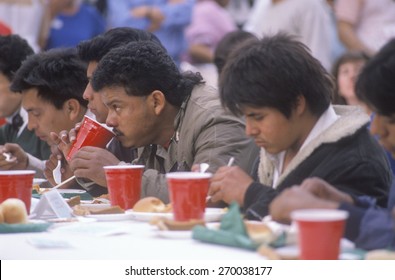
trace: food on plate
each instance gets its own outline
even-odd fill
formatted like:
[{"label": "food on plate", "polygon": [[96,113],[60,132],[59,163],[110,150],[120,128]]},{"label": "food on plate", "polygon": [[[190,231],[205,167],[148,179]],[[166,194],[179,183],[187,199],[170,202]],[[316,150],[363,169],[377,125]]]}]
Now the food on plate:
[{"label": "food on plate", "polygon": [[395,260],[395,251],[392,251],[383,249],[379,249],[377,250],[373,250],[366,253],[365,258],[367,260]]},{"label": "food on plate", "polygon": [[90,212],[89,208],[81,206],[82,205],[76,205],[72,207],[73,210],[73,214],[77,216],[82,216],[89,215],[90,213]]},{"label": "food on plate", "polygon": [[118,205],[116,206],[111,206],[107,208],[99,209],[92,209],[90,210],[91,214],[118,214],[125,213],[125,210],[124,210],[120,207]]},{"label": "food on plate", "polygon": [[38,194],[40,191],[40,186],[38,184],[34,184],[32,187],[32,190],[37,192]]},{"label": "food on plate", "polygon": [[100,196],[95,198],[94,199],[92,203],[93,204],[110,204],[110,201],[109,194],[104,194]]},{"label": "food on plate", "polygon": [[71,198],[67,200],[67,204],[71,207],[78,205],[81,203],[81,199],[80,196],[75,196],[71,197]]},{"label": "food on plate", "polygon": [[205,226],[205,224],[204,220],[198,220],[182,221],[176,221],[169,219],[161,217],[154,217],[150,222],[150,224],[155,225],[161,230],[182,231],[191,230],[194,226],[199,225]]},{"label": "food on plate", "polygon": [[18,224],[27,223],[28,218],[26,208],[24,203],[22,200],[15,198],[7,198],[0,206],[0,210],[2,214],[4,223],[13,224]]},{"label": "food on plate", "polygon": [[138,212],[145,212],[162,213],[171,212],[172,208],[170,204],[166,204],[159,199],[155,197],[146,197],[142,199],[140,199],[135,205],[134,204],[133,211]]},{"label": "food on plate", "polygon": [[83,205],[77,205],[73,207],[73,214],[77,216],[95,215],[108,214],[118,214],[125,213],[125,211],[121,208],[118,206],[110,206],[106,208],[100,209],[92,209],[88,207],[84,207]]},{"label": "food on plate", "polygon": [[38,192],[36,193],[40,195],[51,190],[51,188],[41,188],[38,184],[34,184],[36,185],[33,185],[33,191],[34,191]]},{"label": "food on plate", "polygon": [[257,243],[262,244],[269,244],[274,241],[276,237],[272,230],[265,224],[261,222],[250,221],[246,221],[244,222],[245,224],[246,230],[250,238]]}]

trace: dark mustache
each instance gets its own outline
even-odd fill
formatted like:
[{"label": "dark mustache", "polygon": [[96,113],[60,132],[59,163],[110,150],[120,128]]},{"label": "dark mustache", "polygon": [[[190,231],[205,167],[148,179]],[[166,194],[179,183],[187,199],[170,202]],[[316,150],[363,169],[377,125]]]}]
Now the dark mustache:
[{"label": "dark mustache", "polygon": [[118,129],[114,128],[113,130],[114,134],[118,137],[120,136],[124,136],[124,134],[120,131]]}]

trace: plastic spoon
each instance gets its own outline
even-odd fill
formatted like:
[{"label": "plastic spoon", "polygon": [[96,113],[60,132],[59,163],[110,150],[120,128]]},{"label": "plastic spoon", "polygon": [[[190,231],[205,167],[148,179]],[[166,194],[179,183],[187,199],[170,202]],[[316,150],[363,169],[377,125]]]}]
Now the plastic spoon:
[{"label": "plastic spoon", "polygon": [[205,163],[201,163],[200,165],[200,169],[199,172],[201,173],[205,173],[209,167],[209,164]]},{"label": "plastic spoon", "polygon": [[[233,157],[231,157],[228,162],[227,166],[232,166],[234,162],[235,158]],[[206,199],[206,204],[211,198],[211,196],[207,196]]]},{"label": "plastic spoon", "polygon": [[53,170],[53,178],[56,184],[60,184],[62,182],[61,175],[61,160],[58,160],[57,166]]}]

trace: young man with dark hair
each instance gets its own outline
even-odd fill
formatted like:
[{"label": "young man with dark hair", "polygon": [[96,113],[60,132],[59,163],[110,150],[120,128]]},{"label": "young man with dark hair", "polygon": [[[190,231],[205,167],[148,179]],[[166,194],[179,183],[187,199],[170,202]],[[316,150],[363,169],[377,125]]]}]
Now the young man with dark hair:
[{"label": "young man with dark hair", "polygon": [[[22,96],[11,91],[10,86],[16,72],[26,58],[34,53],[33,50],[26,41],[17,35],[10,35],[8,36],[0,36],[0,118],[6,118],[6,124],[0,128],[0,169],[24,169],[28,166],[26,162],[19,162],[18,155],[12,153],[17,149],[23,151],[25,155],[29,157],[33,160],[33,157],[43,161],[48,158],[50,154],[50,149],[46,142],[37,138],[34,133],[27,128],[28,116],[27,112],[21,106],[22,100]],[[3,154],[11,151],[12,161],[7,160]]]},{"label": "young man with dark hair", "polygon": [[[86,64],[80,60],[75,49],[55,49],[30,56],[23,64],[16,73],[11,86],[11,91],[22,93],[22,105],[28,113],[28,128],[34,131],[37,137],[46,142],[50,145],[55,144],[51,137],[51,132],[58,133],[63,130],[69,130],[82,120],[87,110],[87,101],[83,99],[82,95],[88,82],[86,75]],[[92,195],[97,196],[107,191],[104,187],[87,189]],[[42,173],[45,167],[45,162],[29,163],[35,165]]]},{"label": "young man with dark hair", "polygon": [[[366,196],[354,197],[338,190],[327,182],[317,178],[311,178],[302,182],[301,186],[296,186],[285,191],[276,198],[270,205],[270,213],[275,220],[282,222],[290,222],[290,213],[294,210],[308,208],[339,209],[346,210],[349,214],[346,224],[345,237],[355,242],[356,247],[369,250],[376,249],[395,249],[395,183],[392,184],[387,208],[375,207],[375,201]],[[366,64],[358,78],[356,86],[357,97],[375,113],[370,127],[371,133],[378,136],[381,144],[395,157],[395,78],[395,39],[388,43]]]},{"label": "young man with dark hair", "polygon": [[[129,163],[137,157],[137,148],[126,148],[122,146],[118,139],[114,138],[105,149],[94,147],[83,147],[75,154],[69,163],[68,167],[64,161],[62,166],[66,177],[76,175],[79,183],[83,186],[94,183],[103,186],[107,185],[105,176],[103,166],[108,165],[116,165],[121,161]],[[81,42],[77,47],[78,53],[81,59],[88,63],[86,75],[90,81],[95,70],[100,60],[112,49],[131,42],[138,41],[150,41],[161,44],[155,35],[147,31],[126,27],[121,27],[112,29],[90,40]],[[89,81],[85,90],[83,94],[83,98],[88,101],[88,108],[95,116],[97,121],[101,123],[105,123],[107,117],[108,109],[102,101],[101,94],[94,91],[90,83]],[[53,181],[53,170],[57,165],[57,158],[54,157],[47,161],[45,174],[48,179]],[[75,141],[76,130],[72,129],[68,134],[69,138],[63,137],[64,142]],[[91,181],[85,182],[79,178],[85,178]],[[53,140],[61,141],[58,138]],[[74,171],[68,170],[70,168]]]},{"label": "young man with dark hair", "polygon": [[381,206],[386,206],[388,191],[391,181],[391,173],[383,150],[368,132],[367,127],[369,116],[355,107],[338,107],[330,105],[330,98],[334,89],[332,80],[319,61],[312,56],[305,45],[283,33],[245,44],[236,50],[223,70],[220,81],[220,92],[223,105],[235,114],[246,116],[246,133],[255,140],[256,144],[261,147],[255,179],[249,176],[237,167],[221,167],[213,177],[210,192],[213,200],[236,201],[243,206],[248,219],[260,219],[268,214],[268,205],[276,195],[292,185],[299,184],[306,178],[315,176],[325,179],[339,189],[352,195],[368,195],[376,199]]}]

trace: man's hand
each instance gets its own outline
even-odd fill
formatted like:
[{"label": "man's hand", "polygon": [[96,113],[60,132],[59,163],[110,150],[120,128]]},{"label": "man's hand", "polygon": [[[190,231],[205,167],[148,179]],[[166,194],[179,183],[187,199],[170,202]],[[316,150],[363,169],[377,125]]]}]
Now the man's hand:
[{"label": "man's hand", "polygon": [[271,203],[269,207],[270,213],[272,219],[278,222],[283,223],[290,223],[291,219],[290,215],[292,211],[300,209],[307,209],[311,208],[322,209],[334,209],[338,208],[338,204],[334,202],[328,200],[324,200],[317,197],[308,191],[301,188],[302,187],[295,186],[285,190],[276,197]]},{"label": "man's hand", "polygon": [[351,196],[344,192],[340,191],[333,186],[328,183],[320,178],[315,177],[313,178],[309,178],[304,180],[300,186],[303,189],[311,193],[319,198],[326,200],[330,200],[337,203],[344,202],[348,203],[353,204],[353,200]]},{"label": "man's hand", "polygon": [[53,177],[53,171],[56,167],[58,163],[58,159],[62,161],[61,176],[62,181],[66,180],[67,179],[72,176],[73,176],[73,173],[70,168],[67,162],[62,156],[61,154],[57,154],[53,153],[54,154],[51,154],[45,165],[44,174],[46,178],[50,183],[50,184],[54,186],[57,185]]},{"label": "man's hand", "polygon": [[211,195],[211,202],[223,201],[229,204],[234,201],[235,201],[242,206],[244,202],[244,198],[246,191],[249,186],[254,180],[240,168],[237,166],[223,166],[218,169],[216,173],[212,177],[209,191],[209,195]]},{"label": "man's hand", "polygon": [[[17,144],[13,143],[6,143],[5,145],[0,148],[0,156],[1,154],[0,163],[0,169],[5,170],[22,170],[27,169],[28,165],[28,156],[26,152]],[[11,154],[11,160],[7,161],[3,153],[7,153]]]},{"label": "man's hand", "polygon": [[81,124],[82,123],[77,123],[74,128],[69,131],[65,130],[62,131],[57,134],[55,132],[51,132],[50,137],[51,135],[51,139],[53,142],[62,153],[65,158],[69,152],[76,138],[76,136],[80,128]]},{"label": "man's hand", "polygon": [[69,163],[72,171],[73,170],[76,177],[86,178],[96,183],[97,184],[105,187],[107,184],[103,166],[112,165],[117,165],[121,161],[117,158],[110,152],[105,149],[95,147],[87,146],[81,148],[73,157]]}]

